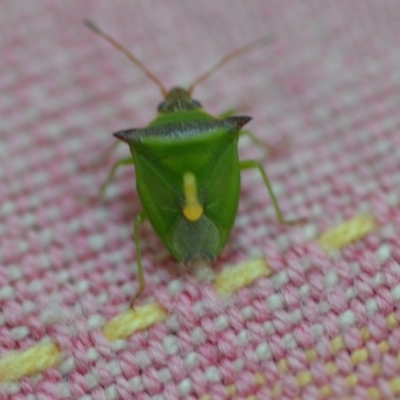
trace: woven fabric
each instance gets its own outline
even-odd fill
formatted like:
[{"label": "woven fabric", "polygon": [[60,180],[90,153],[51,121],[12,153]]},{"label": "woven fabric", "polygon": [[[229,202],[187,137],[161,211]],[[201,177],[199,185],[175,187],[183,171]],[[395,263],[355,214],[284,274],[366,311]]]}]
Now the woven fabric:
[{"label": "woven fabric", "polygon": [[[2,0],[0,18],[0,166],[0,399],[153,399],[400,399],[400,246],[399,242],[400,122],[400,4],[398,0],[198,1],[26,1]],[[267,34],[274,34],[275,42],[234,61],[195,89],[194,94],[207,111],[216,115],[230,109],[254,118],[247,127],[260,139],[279,149],[271,155],[245,137],[239,146],[241,159],[258,159],[266,169],[286,218],[308,218],[306,225],[280,225],[258,170],[243,172],[239,212],[229,241],[217,263],[203,274],[179,266],[147,223],[141,229],[143,263],[147,286],[134,311],[128,307],[138,287],[132,231],[134,218],[141,209],[132,165],[121,169],[102,200],[88,201],[99,189],[115,160],[130,155],[126,144],[104,160],[102,156],[115,141],[111,133],[122,129],[146,126],[154,117],[161,98],[158,88],[120,53],[81,23],[88,17],[132,51],[169,88],[175,85],[187,86],[229,52]]]}]

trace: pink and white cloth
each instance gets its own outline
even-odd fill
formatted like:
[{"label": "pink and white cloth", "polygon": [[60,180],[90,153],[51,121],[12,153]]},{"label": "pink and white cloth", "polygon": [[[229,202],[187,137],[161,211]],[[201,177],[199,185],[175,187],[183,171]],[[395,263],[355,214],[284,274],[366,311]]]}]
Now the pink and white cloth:
[{"label": "pink and white cloth", "polygon": [[[400,163],[400,6],[399,0],[203,1],[199,2],[165,1],[2,1],[0,18],[0,400],[71,399],[400,399],[400,218],[399,201]],[[114,319],[122,330],[130,301],[137,288],[134,244],[131,239],[134,218],[141,208],[135,189],[134,167],[121,169],[103,201],[89,203],[83,198],[96,194],[115,160],[130,153],[124,144],[104,164],[92,166],[115,141],[111,133],[125,128],[145,126],[154,116],[161,98],[158,89],[126,58],[81,23],[88,17],[132,51],[166,86],[187,85],[229,52],[271,32],[276,41],[231,63],[197,88],[193,94],[210,113],[218,114],[231,108],[254,117],[248,128],[259,138],[285,150],[271,158],[245,138],[240,146],[241,157],[259,159],[265,167],[286,217],[307,217],[310,221],[304,226],[282,226],[277,222],[270,199],[257,171],[243,173],[240,207],[230,241],[214,268],[216,274],[246,260],[265,258],[272,272],[223,297],[212,282],[200,281],[194,272],[182,272],[148,225],[142,228],[143,258],[147,287],[137,306],[142,312],[140,329],[130,325],[131,332],[111,341],[104,328]],[[346,237],[364,215],[374,221],[372,228],[343,246],[323,246],[320,237],[334,229],[336,239]]]}]

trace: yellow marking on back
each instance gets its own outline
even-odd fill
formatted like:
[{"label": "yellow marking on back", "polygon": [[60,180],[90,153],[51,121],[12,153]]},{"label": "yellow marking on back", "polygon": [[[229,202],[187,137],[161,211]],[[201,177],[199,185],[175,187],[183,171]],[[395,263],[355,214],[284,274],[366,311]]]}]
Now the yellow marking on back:
[{"label": "yellow marking on back", "polygon": [[186,172],[183,176],[183,189],[184,193],[185,203],[183,210],[183,214],[189,221],[194,222],[200,219],[203,213],[203,208],[198,199],[196,178],[194,174],[190,172]]}]

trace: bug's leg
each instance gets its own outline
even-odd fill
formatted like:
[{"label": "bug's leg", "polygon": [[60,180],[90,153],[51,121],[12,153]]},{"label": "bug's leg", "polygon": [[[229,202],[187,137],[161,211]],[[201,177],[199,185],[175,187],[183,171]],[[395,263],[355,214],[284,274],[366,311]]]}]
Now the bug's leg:
[{"label": "bug's leg", "polygon": [[276,197],[273,191],[271,184],[263,167],[262,164],[255,160],[245,160],[240,162],[240,170],[250,169],[254,169],[254,168],[258,169],[261,174],[263,180],[272,200],[272,201],[278,221],[283,224],[291,224],[302,223],[306,222],[306,219],[291,220],[287,220],[284,218]]},{"label": "bug's leg", "polygon": [[[239,131],[239,136],[241,137],[245,135],[249,136],[250,138],[256,145],[261,147],[265,149],[269,154],[273,155],[277,154],[281,152],[281,146],[277,147],[278,146],[272,146],[260,139],[248,130],[243,129]],[[217,118],[220,119],[228,118],[235,115],[237,110],[233,109],[229,109],[218,115]],[[283,142],[283,148],[287,147],[288,143],[285,139]]]},{"label": "bug's leg", "polygon": [[120,140],[117,140],[116,142],[105,151],[98,161],[98,162],[95,163],[96,166],[102,164],[102,166],[107,159],[108,161],[108,159],[113,152],[117,149],[118,145],[122,143]]},{"label": "bug's leg", "polygon": [[[241,137],[245,135],[247,135],[256,145],[265,149],[269,154],[274,155],[280,153],[282,150],[281,146],[272,146],[260,139],[248,130],[242,130],[239,132],[239,136]],[[284,141],[283,144],[283,148],[287,147],[288,142]]]},{"label": "bug's leg", "polygon": [[142,293],[145,288],[146,284],[144,276],[143,268],[141,258],[140,230],[140,226],[148,218],[143,210],[135,217],[134,228],[134,236],[136,256],[137,269],[139,282],[139,287],[131,302],[131,307],[134,308],[134,304],[137,299]]},{"label": "bug's leg", "polygon": [[119,160],[115,162],[110,171],[107,177],[107,178],[101,186],[97,198],[102,199],[108,186],[114,178],[116,173],[119,168],[119,167],[127,165],[133,165],[134,161],[132,157],[128,157]]},{"label": "bug's leg", "polygon": [[108,160],[112,153],[118,146],[122,142],[118,140],[113,143],[113,145],[106,149],[102,155],[94,161],[93,162],[89,162],[87,165],[83,165],[80,169],[80,170],[85,171],[91,169],[93,169],[105,164]]}]

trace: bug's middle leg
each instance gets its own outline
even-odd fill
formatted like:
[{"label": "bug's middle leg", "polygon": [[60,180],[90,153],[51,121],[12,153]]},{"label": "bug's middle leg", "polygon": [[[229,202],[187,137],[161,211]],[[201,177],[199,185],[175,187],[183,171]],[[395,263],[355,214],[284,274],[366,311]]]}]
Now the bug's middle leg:
[{"label": "bug's middle leg", "polygon": [[279,206],[278,201],[273,191],[271,184],[265,171],[261,163],[255,160],[245,160],[240,162],[240,170],[251,169],[258,169],[261,175],[265,185],[270,195],[277,217],[278,221],[283,224],[293,224],[307,221],[305,219],[291,220],[286,220],[283,216],[283,214]]}]

